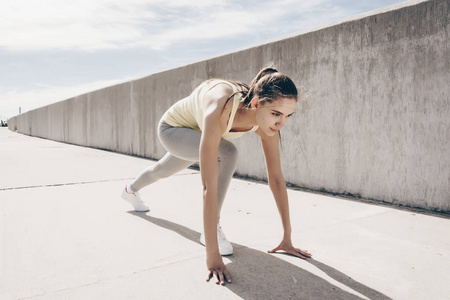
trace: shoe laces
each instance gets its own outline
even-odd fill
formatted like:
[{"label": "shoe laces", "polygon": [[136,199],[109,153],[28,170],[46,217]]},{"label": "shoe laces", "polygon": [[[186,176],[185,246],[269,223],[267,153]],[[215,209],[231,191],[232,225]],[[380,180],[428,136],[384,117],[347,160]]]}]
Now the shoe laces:
[{"label": "shoe laces", "polygon": [[140,193],[138,192],[132,192],[131,194],[139,198],[140,198]]}]

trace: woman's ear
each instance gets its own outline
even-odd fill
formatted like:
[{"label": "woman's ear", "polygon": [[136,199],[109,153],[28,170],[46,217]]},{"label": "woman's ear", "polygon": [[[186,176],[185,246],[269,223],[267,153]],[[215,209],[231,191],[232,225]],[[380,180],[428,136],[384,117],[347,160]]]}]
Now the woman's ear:
[{"label": "woman's ear", "polygon": [[259,98],[256,97],[252,99],[251,102],[251,108],[258,108],[259,102]]}]

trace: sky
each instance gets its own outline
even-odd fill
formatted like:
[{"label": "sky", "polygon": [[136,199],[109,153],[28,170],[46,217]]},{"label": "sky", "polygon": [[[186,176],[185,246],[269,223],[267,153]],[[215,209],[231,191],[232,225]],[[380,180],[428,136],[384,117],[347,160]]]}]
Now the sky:
[{"label": "sky", "polygon": [[51,0],[0,0],[0,119],[5,120],[19,113],[19,106],[22,113],[95,90],[228,53],[253,45],[301,32],[355,15],[402,2],[398,0],[271,0],[94,0],[75,0],[71,1]]}]

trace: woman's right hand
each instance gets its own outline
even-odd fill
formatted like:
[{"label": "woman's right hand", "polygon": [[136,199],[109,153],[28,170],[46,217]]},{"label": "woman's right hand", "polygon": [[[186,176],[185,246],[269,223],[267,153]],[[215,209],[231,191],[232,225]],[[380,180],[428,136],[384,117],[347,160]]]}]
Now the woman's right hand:
[{"label": "woman's right hand", "polygon": [[220,284],[223,285],[225,284],[225,280],[229,283],[231,283],[231,279],[227,271],[227,269],[219,253],[216,255],[207,255],[207,262],[208,274],[206,280],[208,282],[209,282],[211,278],[215,277],[216,279],[216,284]]}]

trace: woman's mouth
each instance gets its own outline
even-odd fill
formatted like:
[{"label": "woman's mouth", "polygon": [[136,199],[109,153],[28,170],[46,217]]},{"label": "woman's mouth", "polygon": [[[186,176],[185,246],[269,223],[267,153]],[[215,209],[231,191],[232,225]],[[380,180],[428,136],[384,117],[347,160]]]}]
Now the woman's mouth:
[{"label": "woman's mouth", "polygon": [[271,131],[273,132],[277,132],[279,130],[275,129],[274,129],[270,127]]}]

